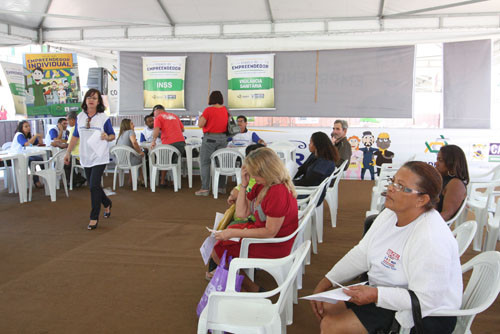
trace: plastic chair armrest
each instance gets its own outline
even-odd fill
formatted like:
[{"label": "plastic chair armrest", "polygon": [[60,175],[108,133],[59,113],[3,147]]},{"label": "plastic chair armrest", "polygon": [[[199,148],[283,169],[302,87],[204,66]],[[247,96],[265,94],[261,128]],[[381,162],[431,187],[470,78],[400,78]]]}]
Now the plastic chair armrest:
[{"label": "plastic chair armrest", "polygon": [[243,238],[241,242],[240,253],[240,258],[248,258],[248,254],[249,246],[252,244],[274,243],[279,243],[287,241],[294,237],[296,234],[297,230],[287,236],[278,238]]}]

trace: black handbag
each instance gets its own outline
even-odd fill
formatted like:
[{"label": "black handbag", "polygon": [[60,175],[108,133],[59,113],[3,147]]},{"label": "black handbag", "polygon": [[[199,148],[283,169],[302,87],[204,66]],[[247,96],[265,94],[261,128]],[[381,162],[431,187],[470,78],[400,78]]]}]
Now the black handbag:
[{"label": "black handbag", "polygon": [[241,132],[239,127],[234,119],[228,111],[228,118],[227,129],[226,134],[229,136],[233,136]]}]

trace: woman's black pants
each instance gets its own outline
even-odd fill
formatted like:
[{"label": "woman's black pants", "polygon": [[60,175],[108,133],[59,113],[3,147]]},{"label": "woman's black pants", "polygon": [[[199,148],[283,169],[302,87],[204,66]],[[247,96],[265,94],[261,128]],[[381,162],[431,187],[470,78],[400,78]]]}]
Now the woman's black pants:
[{"label": "woman's black pants", "polygon": [[91,207],[90,220],[98,220],[100,211],[101,203],[105,208],[111,206],[111,201],[105,194],[101,186],[101,182],[102,176],[106,166],[105,164],[91,167],[85,167],[85,172],[88,184],[90,189],[91,195]]}]

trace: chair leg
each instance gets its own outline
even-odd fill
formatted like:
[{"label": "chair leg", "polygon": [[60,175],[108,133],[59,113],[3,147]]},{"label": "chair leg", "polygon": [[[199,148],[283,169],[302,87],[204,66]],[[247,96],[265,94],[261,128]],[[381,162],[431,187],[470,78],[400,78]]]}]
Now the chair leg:
[{"label": "chair leg", "polygon": [[131,168],[129,171],[130,174],[131,172],[132,184],[133,191],[137,191],[138,175],[138,168]]},{"label": "chair leg", "polygon": [[217,199],[218,197],[218,185],[220,176],[218,171],[216,171],[215,170],[214,175],[212,182],[212,186],[214,199]]},{"label": "chair leg", "polygon": [[322,243],[323,241],[323,213],[324,207],[322,203],[320,206],[315,209],[316,221],[316,227],[317,239],[318,243]]},{"label": "chair leg", "polygon": [[63,184],[66,196],[67,197],[69,197],[67,183],[64,172],[61,177],[62,177]]},{"label": "chair leg", "polygon": [[[116,181],[118,170],[116,166],[115,169],[113,179],[113,191],[116,191]],[[88,180],[87,180],[88,182],[90,181]]]},{"label": "chair leg", "polygon": [[28,201],[31,201],[32,200],[32,196],[33,180],[33,175],[30,175],[29,178],[29,192]]},{"label": "chair leg", "polygon": [[155,192],[156,184],[157,171],[156,167],[152,167],[150,171],[150,183],[151,191],[154,192]]},{"label": "chair leg", "polygon": [[174,168],[170,171],[172,171],[172,178],[174,186],[174,192],[177,192],[179,188],[178,172],[177,168]]},{"label": "chair leg", "polygon": [[147,189],[147,173],[145,160],[144,159],[142,166],[142,171],[144,183],[145,188]]}]

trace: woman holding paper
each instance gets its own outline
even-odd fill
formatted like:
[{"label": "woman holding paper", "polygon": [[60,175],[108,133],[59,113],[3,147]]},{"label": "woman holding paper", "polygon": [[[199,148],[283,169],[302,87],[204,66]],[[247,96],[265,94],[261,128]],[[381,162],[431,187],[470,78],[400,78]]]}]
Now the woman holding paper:
[{"label": "woman holding paper", "polygon": [[[288,236],[298,228],[298,210],[295,189],[288,172],[285,166],[275,152],[268,148],[260,148],[250,153],[245,159],[241,171],[242,181],[240,189],[246,189],[251,177],[255,179],[256,183],[248,194],[244,191],[239,191],[236,201],[236,217],[247,217],[253,213],[257,221],[232,225],[228,228],[215,234],[217,241],[211,257],[217,264],[225,251],[232,257],[238,257],[240,252],[241,240],[237,241],[228,240],[234,238],[276,238]],[[279,243],[250,245],[249,258],[281,258],[290,254],[294,238],[285,242]],[[259,287],[245,277],[243,285],[246,291],[258,291]]]},{"label": "woman holding paper", "polygon": [[462,295],[462,276],[456,240],[441,216],[435,209],[442,186],[442,178],[433,167],[423,162],[411,161],[402,166],[388,186],[386,208],[378,216],[370,229],[360,242],[352,249],[329,271],[316,287],[314,293],[324,292],[340,283],[351,280],[363,272],[368,272],[368,285],[355,286],[343,290],[351,299],[347,302],[339,302],[334,304],[311,301],[314,314],[319,319],[322,333],[374,333],[380,330],[387,331],[391,326],[395,317],[402,327],[409,328],[414,327],[411,300],[408,290],[414,291],[419,300],[426,333],[452,333],[456,323],[456,317],[426,317],[436,311],[443,310],[456,310],[460,308]]},{"label": "woman holding paper", "polygon": [[87,229],[92,230],[97,228],[101,204],[105,206],[104,218],[110,218],[112,202],[106,195],[101,186],[101,179],[105,168],[109,161],[109,153],[108,142],[115,140],[115,134],[109,118],[104,112],[105,108],[101,94],[97,89],[89,89],[85,95],[82,105],[83,112],[78,115],[72,138],[70,142],[64,159],[66,164],[69,164],[71,160],[71,152],[79,139],[80,163],[84,167],[91,194],[91,206],[90,221]]}]

